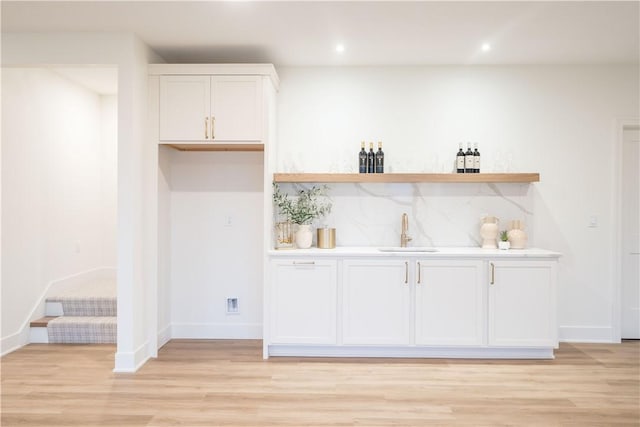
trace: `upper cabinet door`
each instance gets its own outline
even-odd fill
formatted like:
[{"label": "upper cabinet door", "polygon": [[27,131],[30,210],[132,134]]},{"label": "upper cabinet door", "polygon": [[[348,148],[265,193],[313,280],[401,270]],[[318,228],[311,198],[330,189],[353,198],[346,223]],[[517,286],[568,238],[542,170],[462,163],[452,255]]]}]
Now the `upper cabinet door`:
[{"label": "upper cabinet door", "polygon": [[260,76],[215,76],[211,78],[212,86],[212,138],[214,142],[262,141],[262,81]]},{"label": "upper cabinet door", "polygon": [[160,140],[167,141],[210,141],[211,131],[211,76],[178,76],[160,76]]}]

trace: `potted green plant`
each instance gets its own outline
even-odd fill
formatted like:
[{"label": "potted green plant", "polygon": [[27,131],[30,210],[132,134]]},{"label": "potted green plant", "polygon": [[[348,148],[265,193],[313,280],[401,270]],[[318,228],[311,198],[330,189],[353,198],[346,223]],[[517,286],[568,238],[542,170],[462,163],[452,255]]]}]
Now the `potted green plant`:
[{"label": "potted green plant", "polygon": [[286,217],[288,221],[292,222],[298,226],[295,235],[295,240],[297,248],[310,248],[313,235],[311,229],[311,225],[313,221],[330,213],[332,204],[328,197],[327,193],[329,188],[325,185],[320,187],[315,185],[307,189],[303,188],[298,190],[295,198],[290,198],[289,195],[281,190],[277,183],[273,183],[273,200],[280,213]]},{"label": "potted green plant", "polygon": [[498,244],[499,245],[499,249],[506,250],[510,248],[510,243],[508,238],[508,234],[507,230],[504,230],[500,232],[500,240]]}]

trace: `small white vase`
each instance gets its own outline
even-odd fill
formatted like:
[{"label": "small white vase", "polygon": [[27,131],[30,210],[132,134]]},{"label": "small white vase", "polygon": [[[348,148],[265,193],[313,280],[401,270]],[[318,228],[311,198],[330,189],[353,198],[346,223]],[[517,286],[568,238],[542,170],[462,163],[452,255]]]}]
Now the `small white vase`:
[{"label": "small white vase", "polygon": [[508,241],[499,241],[498,244],[499,249],[503,250],[507,250],[510,249],[510,242]]},{"label": "small white vase", "polygon": [[298,227],[295,236],[295,240],[297,248],[302,249],[306,249],[311,247],[312,243],[313,235],[311,230],[311,226],[307,224],[298,225]]}]

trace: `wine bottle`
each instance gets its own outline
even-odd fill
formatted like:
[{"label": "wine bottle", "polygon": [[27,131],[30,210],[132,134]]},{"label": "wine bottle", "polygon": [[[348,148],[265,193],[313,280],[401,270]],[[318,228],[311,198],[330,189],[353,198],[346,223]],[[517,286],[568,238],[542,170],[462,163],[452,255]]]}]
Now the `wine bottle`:
[{"label": "wine bottle", "polygon": [[480,173],[480,153],[478,150],[478,143],[474,143],[474,153],[473,151],[474,159],[474,173]]},{"label": "wine bottle", "polygon": [[466,152],[465,153],[465,173],[473,173],[474,167],[474,157],[473,152],[471,149],[471,143],[468,143],[468,148]]},{"label": "wine bottle", "polygon": [[367,173],[375,173],[375,154],[373,148],[373,142],[371,142],[369,151],[367,154]]},{"label": "wine bottle", "polygon": [[456,156],[456,172],[459,173],[464,173],[465,171],[465,154],[462,147],[462,143],[459,143],[459,150]]},{"label": "wine bottle", "polygon": [[375,155],[375,172],[378,173],[384,173],[384,153],[382,149],[382,142],[378,142],[378,150]]},{"label": "wine bottle", "polygon": [[360,150],[358,159],[359,161],[359,173],[367,173],[367,153],[365,149],[365,143],[363,140],[361,143],[361,150]]}]

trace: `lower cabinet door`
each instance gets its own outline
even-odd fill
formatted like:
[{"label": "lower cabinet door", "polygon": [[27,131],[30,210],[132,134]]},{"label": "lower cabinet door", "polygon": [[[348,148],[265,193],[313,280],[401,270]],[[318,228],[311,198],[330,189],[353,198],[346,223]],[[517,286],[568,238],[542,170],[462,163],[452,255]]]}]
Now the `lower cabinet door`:
[{"label": "lower cabinet door", "polygon": [[556,261],[506,261],[496,260],[488,263],[489,275],[489,344],[493,346],[516,347],[558,347],[556,312]]},{"label": "lower cabinet door", "polygon": [[410,340],[410,294],[411,280],[409,272],[409,261],[375,259],[373,260],[347,260],[343,261],[342,292],[342,337],[343,344],[352,345],[408,345]]},{"label": "lower cabinet door", "polygon": [[486,305],[485,292],[486,287],[483,274],[483,261],[459,261],[421,260],[416,262],[416,304],[415,308],[416,330],[416,345],[465,346],[477,346],[485,344]]},{"label": "lower cabinet door", "polygon": [[270,295],[270,342],[282,344],[336,344],[337,292],[337,264],[335,260],[279,260],[271,262],[272,276],[272,287]]}]

